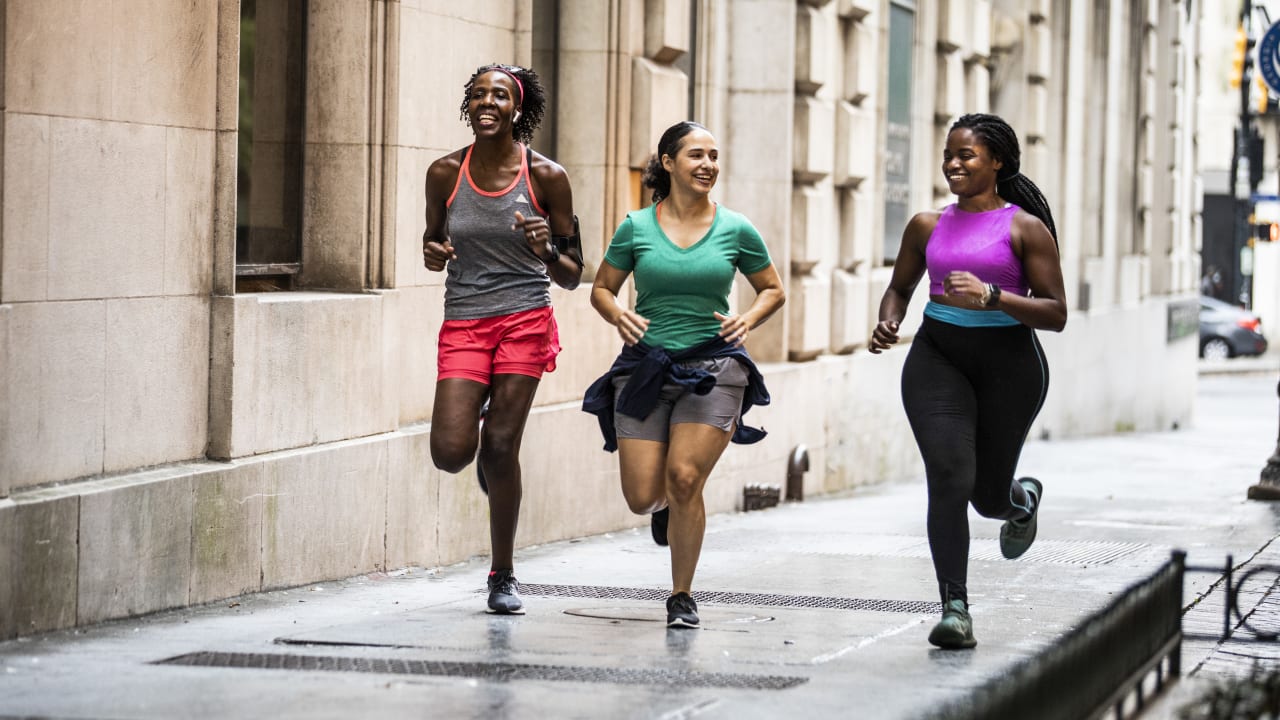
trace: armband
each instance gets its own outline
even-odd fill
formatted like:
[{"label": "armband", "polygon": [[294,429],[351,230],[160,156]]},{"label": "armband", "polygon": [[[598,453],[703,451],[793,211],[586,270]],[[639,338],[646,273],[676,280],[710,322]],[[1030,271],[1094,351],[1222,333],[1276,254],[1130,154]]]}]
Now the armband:
[{"label": "armband", "polygon": [[553,245],[559,254],[568,255],[578,266],[580,270],[584,267],[584,262],[582,252],[578,217],[574,214],[574,230],[572,235],[566,236],[553,236]]}]

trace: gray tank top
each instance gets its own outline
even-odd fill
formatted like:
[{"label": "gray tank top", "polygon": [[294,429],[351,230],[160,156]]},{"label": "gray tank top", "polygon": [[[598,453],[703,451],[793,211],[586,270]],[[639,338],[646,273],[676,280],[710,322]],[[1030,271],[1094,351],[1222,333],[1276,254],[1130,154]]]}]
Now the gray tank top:
[{"label": "gray tank top", "polygon": [[448,262],[445,288],[445,320],[459,320],[501,316],[551,305],[549,289],[550,280],[545,263],[529,247],[521,230],[512,228],[517,210],[526,218],[534,214],[546,217],[533,195],[528,181],[529,151],[522,152],[520,171],[512,184],[503,190],[491,193],[478,189],[470,178],[469,163],[472,148],[468,147],[464,155],[455,189],[448,201],[447,229],[457,258]]}]

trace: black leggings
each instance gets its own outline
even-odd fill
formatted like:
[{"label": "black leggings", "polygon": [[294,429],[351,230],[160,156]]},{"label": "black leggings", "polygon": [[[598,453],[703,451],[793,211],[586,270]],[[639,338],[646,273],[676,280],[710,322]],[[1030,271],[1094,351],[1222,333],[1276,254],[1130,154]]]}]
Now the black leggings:
[{"label": "black leggings", "polygon": [[1025,438],[1042,405],[1048,386],[1048,367],[1034,331],[1025,325],[994,327],[962,327],[926,317],[911,346],[902,374],[903,403],[926,469],[928,496],[927,532],[942,601],[959,598],[967,603],[967,564],[970,540],[967,511],[968,503],[983,517],[1009,520],[1028,516],[1029,498],[1013,476]]}]

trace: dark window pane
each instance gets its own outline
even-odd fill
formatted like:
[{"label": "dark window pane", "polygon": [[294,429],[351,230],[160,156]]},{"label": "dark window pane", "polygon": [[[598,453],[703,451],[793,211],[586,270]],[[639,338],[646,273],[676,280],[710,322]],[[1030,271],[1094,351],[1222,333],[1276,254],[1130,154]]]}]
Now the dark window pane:
[{"label": "dark window pane", "polygon": [[237,235],[236,258],[238,275],[265,275],[293,272],[300,258],[303,136],[305,89],[305,0],[241,0],[241,27],[237,199]]},{"label": "dark window pane", "polygon": [[885,205],[883,257],[886,264],[894,263],[901,241],[901,235],[909,217],[911,140],[910,127],[915,13],[912,9],[893,3],[890,7],[888,74]]}]

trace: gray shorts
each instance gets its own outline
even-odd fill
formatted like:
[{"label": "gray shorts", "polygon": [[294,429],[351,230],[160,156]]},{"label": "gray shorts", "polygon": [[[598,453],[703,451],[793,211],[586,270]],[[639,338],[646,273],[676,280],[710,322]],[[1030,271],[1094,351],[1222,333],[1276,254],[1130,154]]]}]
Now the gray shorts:
[{"label": "gray shorts", "polygon": [[710,425],[725,431],[732,429],[739,416],[748,378],[747,371],[741,363],[730,357],[713,359],[693,360],[679,365],[705,369],[716,378],[717,383],[707,395],[700,396],[686,391],[672,382],[664,383],[659,401],[651,413],[643,421],[616,411],[617,398],[630,376],[626,374],[613,379],[615,402],[615,418],[616,434],[619,439],[634,439],[669,442],[669,426],[680,423],[696,423]]}]

